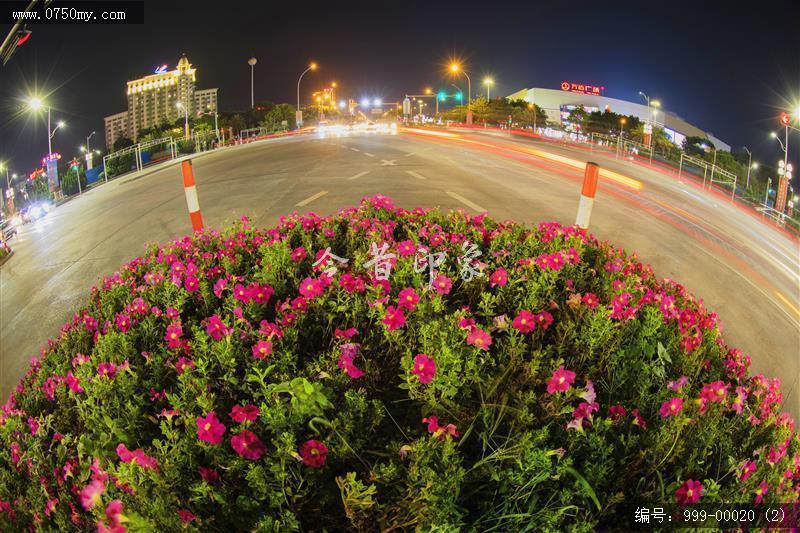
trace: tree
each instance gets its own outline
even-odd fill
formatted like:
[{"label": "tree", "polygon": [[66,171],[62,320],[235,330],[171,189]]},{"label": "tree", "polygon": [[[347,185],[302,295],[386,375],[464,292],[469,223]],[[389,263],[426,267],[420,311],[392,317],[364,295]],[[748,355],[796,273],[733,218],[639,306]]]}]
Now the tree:
[{"label": "tree", "polygon": [[687,136],[682,143],[683,150],[689,155],[704,157],[708,148],[715,148],[714,144],[706,138],[698,136]]},{"label": "tree", "polygon": [[120,137],[116,139],[113,145],[113,150],[116,151],[121,150],[125,148],[133,145],[134,143],[130,138],[124,137]]},{"label": "tree", "polygon": [[[260,124],[260,126],[265,127],[269,132],[282,131],[288,128],[289,129],[294,129],[296,125],[295,122],[295,107],[285,103],[273,106],[266,114]],[[287,124],[287,126],[283,125],[284,120]]]}]

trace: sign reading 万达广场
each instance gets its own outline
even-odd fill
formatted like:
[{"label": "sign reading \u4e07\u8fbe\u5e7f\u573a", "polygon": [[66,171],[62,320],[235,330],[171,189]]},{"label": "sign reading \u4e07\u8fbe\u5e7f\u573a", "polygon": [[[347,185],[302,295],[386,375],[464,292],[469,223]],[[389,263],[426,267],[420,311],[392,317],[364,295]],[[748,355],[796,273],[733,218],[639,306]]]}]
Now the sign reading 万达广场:
[{"label": "sign reading \u4e07\u8fbe\u5e7f\u573a", "polygon": [[567,81],[563,81],[560,88],[564,91],[592,95],[602,95],[606,87],[579,83],[575,83]]}]

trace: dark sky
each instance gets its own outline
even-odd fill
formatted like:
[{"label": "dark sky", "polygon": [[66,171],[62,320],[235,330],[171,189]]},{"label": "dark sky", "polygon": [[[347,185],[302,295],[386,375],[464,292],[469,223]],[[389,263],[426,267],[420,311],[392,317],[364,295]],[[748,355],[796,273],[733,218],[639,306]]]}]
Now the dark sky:
[{"label": "dark sky", "polygon": [[[183,3],[163,0],[145,2],[145,24],[124,26],[70,25],[35,26],[31,39],[0,72],[0,160],[10,160],[14,171],[30,171],[47,150],[44,122],[20,113],[21,101],[29,91],[47,92],[56,118],[67,121],[68,129],[55,135],[54,150],[73,156],[89,132],[96,129],[95,145],[103,144],[103,117],[126,109],[125,81],[151,73],[154,67],[165,63],[172,69],[183,51],[198,69],[197,88],[219,87],[221,110],[243,109],[249,105],[249,56],[256,55],[256,99],[294,102],[297,77],[309,60],[316,60],[322,68],[304,79],[304,92],[336,79],[340,86],[339,96],[376,96],[390,102],[428,86],[445,87],[444,66],[450,56],[462,57],[473,77],[473,91],[486,73],[497,81],[492,94],[508,94],[524,87],[558,88],[562,79],[606,86],[606,96],[635,101],[640,90],[661,101],[663,106],[735,146],[748,145],[760,160],[775,164],[780,155],[777,143],[767,135],[778,128],[776,114],[800,103],[800,2],[677,2],[554,1],[542,2],[361,2],[257,1]],[[790,135],[790,159],[800,160],[800,134]]]}]

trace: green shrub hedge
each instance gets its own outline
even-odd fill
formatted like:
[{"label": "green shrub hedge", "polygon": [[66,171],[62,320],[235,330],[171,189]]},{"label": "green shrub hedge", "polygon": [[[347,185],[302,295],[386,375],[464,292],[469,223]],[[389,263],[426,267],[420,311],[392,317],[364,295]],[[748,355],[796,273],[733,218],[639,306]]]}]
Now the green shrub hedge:
[{"label": "green shrub hedge", "polygon": [[749,358],[723,343],[718,318],[673,280],[659,280],[636,258],[573,227],[546,222],[535,228],[462,213],[400,209],[380,195],[330,217],[292,214],[271,230],[254,229],[246,219],[222,233],[208,231],[154,247],[93,288],[89,300],[42,353],[3,407],[0,431],[0,529],[172,531],[183,528],[212,531],[431,529],[491,531],[591,529],[614,527],[631,520],[624,506],[634,503],[797,502],[800,440],[789,415],[780,413],[779,381],[748,374]]}]

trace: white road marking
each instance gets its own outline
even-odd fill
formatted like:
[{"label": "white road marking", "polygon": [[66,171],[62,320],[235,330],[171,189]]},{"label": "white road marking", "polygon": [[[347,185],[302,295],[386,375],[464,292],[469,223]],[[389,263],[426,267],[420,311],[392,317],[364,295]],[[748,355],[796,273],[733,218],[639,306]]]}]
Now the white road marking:
[{"label": "white road marking", "polygon": [[349,180],[354,180],[359,178],[367,174],[370,171],[363,171],[346,179]]},{"label": "white road marking", "polygon": [[327,194],[329,192],[327,191],[320,191],[320,192],[313,195],[301,201],[296,204],[297,207],[302,207],[323,196]]},{"label": "white road marking", "polygon": [[350,149],[353,151],[357,152],[361,151],[357,148],[351,147]]},{"label": "white road marking", "polygon": [[406,157],[412,156],[416,154],[416,152],[410,152],[412,153],[408,153],[403,156]]},{"label": "white road marking", "polygon": [[480,213],[488,211],[486,209],[475,203],[454,192],[447,191],[446,194],[459,201],[465,205]]},{"label": "white road marking", "polygon": [[396,166],[396,160],[381,160],[381,166]]},{"label": "white road marking", "polygon": [[427,179],[426,177],[414,171],[408,170],[407,169],[406,173],[418,179],[423,180]]},{"label": "white road marking", "polygon": [[363,152],[363,154],[369,157],[375,157],[374,154],[369,153],[367,152]]}]

